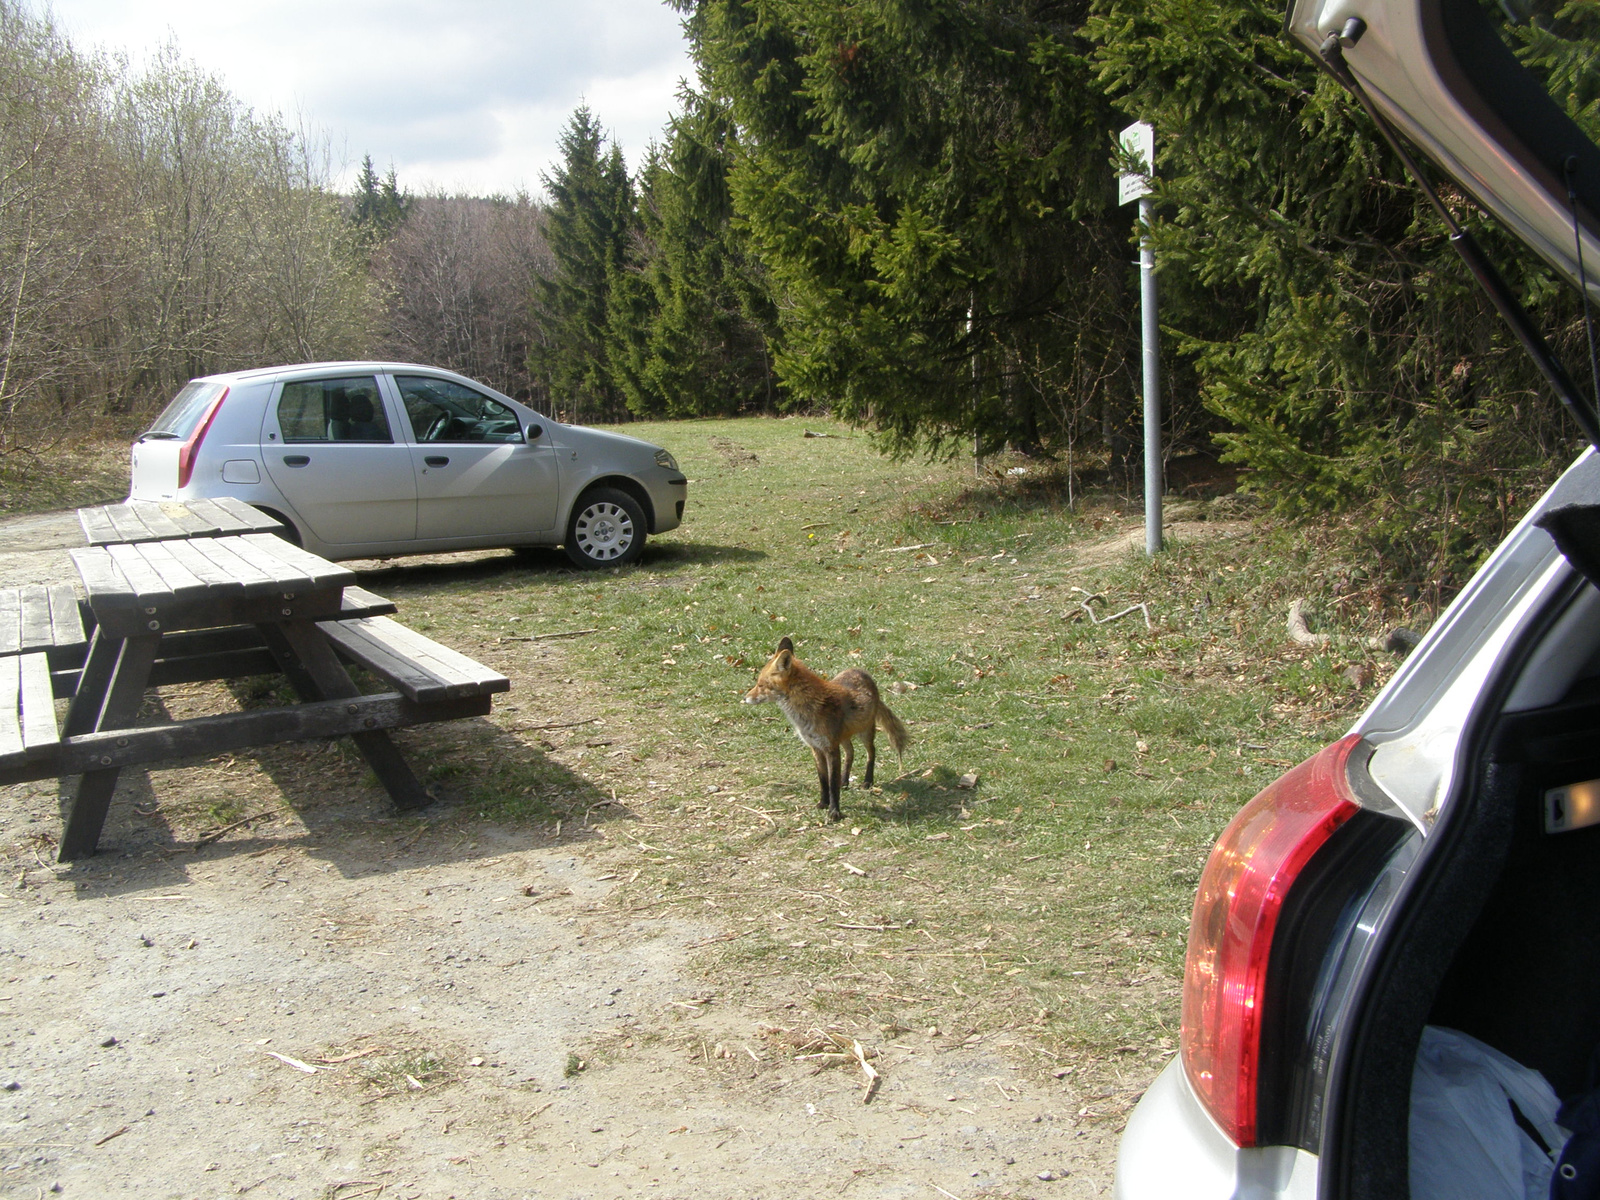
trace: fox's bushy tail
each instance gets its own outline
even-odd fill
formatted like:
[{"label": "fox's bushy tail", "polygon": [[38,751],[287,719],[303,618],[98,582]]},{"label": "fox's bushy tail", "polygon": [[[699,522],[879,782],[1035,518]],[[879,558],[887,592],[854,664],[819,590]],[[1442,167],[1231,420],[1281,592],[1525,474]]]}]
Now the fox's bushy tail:
[{"label": "fox's bushy tail", "polygon": [[875,720],[877,728],[888,734],[892,746],[897,755],[901,755],[910,743],[911,739],[906,727],[887,707],[880,702],[876,710]]}]

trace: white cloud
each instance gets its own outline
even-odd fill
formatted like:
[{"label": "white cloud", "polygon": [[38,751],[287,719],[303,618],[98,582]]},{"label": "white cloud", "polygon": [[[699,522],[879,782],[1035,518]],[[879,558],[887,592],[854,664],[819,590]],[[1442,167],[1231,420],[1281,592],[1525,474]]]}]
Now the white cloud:
[{"label": "white cloud", "polygon": [[127,53],[135,63],[170,38],[184,56],[217,75],[245,103],[261,112],[277,111],[326,132],[349,177],[365,153],[383,170],[393,164],[403,185],[416,192],[435,187],[483,192],[539,191],[539,173],[550,170],[560,129],[580,102],[586,102],[636,165],[647,142],[662,133],[681,79],[693,73],[676,13],[658,0],[353,0],[52,0],[55,22],[77,45]]}]

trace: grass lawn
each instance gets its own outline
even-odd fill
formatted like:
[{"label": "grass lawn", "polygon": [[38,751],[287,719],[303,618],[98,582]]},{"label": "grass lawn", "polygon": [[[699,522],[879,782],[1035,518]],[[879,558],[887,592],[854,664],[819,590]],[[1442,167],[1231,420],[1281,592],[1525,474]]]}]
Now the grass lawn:
[{"label": "grass lawn", "polygon": [[[567,570],[558,553],[452,571],[397,567],[365,582],[397,600],[406,623],[525,678],[493,719],[494,751],[436,754],[432,780],[474,816],[534,823],[607,855],[624,911],[705,917],[726,931],[701,963],[714,988],[784,990],[820,1017],[890,1039],[901,1028],[1004,1039],[1054,1071],[1137,1080],[1175,1051],[1184,938],[1195,885],[1211,842],[1242,803],[1289,765],[1342,732],[1394,665],[1362,645],[1380,620],[1356,565],[1336,562],[1308,539],[1264,520],[1182,521],[1161,557],[1145,559],[1138,509],[1100,495],[1067,507],[1064,477],[1045,467],[975,477],[971,464],[893,463],[864,437],[815,417],[629,425],[625,431],[669,446],[692,482],[684,526],[653,541],[641,565],[594,575]],[[815,670],[868,669],[914,739],[902,765],[879,737],[878,788],[845,791],[843,823],[822,820],[812,759],[775,706],[741,706],[742,694],[785,633]],[[1289,601],[1302,595],[1332,642],[1323,650],[1294,646],[1284,634]]]}]

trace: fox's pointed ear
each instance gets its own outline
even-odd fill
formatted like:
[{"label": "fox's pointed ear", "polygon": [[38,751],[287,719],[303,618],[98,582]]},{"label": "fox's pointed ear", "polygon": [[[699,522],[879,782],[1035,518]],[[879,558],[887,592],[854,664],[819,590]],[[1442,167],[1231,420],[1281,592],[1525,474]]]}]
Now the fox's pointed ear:
[{"label": "fox's pointed ear", "polygon": [[793,660],[793,652],[791,648],[786,647],[780,649],[774,657],[771,663],[772,670],[779,674],[787,674]]},{"label": "fox's pointed ear", "polygon": [[788,636],[784,636],[780,640],[777,647],[777,651],[788,651],[793,653],[794,647],[792,641]]}]

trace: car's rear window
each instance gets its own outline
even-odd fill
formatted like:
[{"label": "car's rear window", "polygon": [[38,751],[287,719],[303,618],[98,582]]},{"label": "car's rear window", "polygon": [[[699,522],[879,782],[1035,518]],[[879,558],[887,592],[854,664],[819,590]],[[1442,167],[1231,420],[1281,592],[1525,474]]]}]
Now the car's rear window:
[{"label": "car's rear window", "polygon": [[185,440],[191,435],[211,402],[227,387],[222,383],[191,380],[173,399],[150,426],[146,434]]},{"label": "car's rear window", "polygon": [[1495,4],[1485,1],[1482,6],[1503,41],[1523,65],[1529,69],[1567,115],[1593,140],[1600,140],[1600,11],[1594,4],[1567,0],[1499,0]]}]

